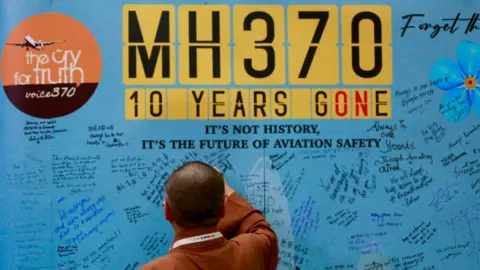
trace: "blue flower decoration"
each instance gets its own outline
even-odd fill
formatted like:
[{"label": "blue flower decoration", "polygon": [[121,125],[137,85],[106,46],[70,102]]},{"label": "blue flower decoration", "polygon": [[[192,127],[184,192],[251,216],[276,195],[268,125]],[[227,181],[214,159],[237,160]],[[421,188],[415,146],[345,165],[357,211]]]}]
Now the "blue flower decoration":
[{"label": "blue flower decoration", "polygon": [[437,87],[447,92],[440,104],[440,112],[450,121],[456,122],[462,120],[469,114],[472,107],[475,109],[476,114],[480,116],[480,45],[469,41],[462,41],[457,48],[457,56],[458,64],[449,59],[440,59],[434,64],[430,72],[430,79]]}]

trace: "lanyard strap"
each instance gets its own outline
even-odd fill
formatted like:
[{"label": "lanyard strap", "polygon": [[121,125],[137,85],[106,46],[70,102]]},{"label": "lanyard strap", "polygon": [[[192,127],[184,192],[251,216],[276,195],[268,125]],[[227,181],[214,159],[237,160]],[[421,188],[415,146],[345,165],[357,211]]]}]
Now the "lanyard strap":
[{"label": "lanyard strap", "polygon": [[186,238],[175,242],[170,250],[171,250],[180,246],[188,244],[197,243],[212,240],[217,239],[223,237],[223,236],[220,232],[216,232],[214,233],[206,234],[193,237]]}]

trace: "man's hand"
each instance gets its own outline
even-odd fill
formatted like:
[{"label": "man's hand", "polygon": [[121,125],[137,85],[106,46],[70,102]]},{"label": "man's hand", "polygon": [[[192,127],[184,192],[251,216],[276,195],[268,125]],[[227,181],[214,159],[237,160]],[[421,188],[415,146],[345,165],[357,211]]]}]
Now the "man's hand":
[{"label": "man's hand", "polygon": [[[228,184],[226,180],[223,176],[224,175],[222,175],[223,181],[224,179],[225,193],[225,197],[229,197],[234,191]],[[218,168],[214,167],[220,174],[222,174],[221,172]]]}]

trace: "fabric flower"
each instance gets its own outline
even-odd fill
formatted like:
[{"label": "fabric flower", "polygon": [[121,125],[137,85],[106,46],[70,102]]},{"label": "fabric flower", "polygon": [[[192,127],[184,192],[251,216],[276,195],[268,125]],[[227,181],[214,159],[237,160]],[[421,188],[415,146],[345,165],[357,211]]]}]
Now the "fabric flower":
[{"label": "fabric flower", "polygon": [[440,111],[448,120],[456,122],[464,119],[469,113],[472,107],[480,117],[480,45],[469,41],[462,41],[457,48],[457,56],[458,64],[449,59],[440,59],[434,64],[430,72],[430,80],[440,89],[447,91],[440,105]]}]

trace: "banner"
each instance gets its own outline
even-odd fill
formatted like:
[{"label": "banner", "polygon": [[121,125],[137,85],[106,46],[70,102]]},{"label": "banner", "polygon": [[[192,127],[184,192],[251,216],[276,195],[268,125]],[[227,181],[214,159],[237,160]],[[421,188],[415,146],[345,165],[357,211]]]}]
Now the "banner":
[{"label": "banner", "polygon": [[279,238],[279,270],[396,269],[419,269],[426,270],[477,269],[480,259],[478,244],[480,177],[480,14],[477,1],[379,1],[373,0],[307,1],[175,1],[167,4],[150,1],[16,1],[0,0],[1,85],[0,102],[0,215],[0,269],[134,269],[167,254],[174,234],[170,224],[164,219],[162,205],[165,195],[165,184],[171,172],[185,162],[199,160],[220,168],[233,188],[264,214]]}]

